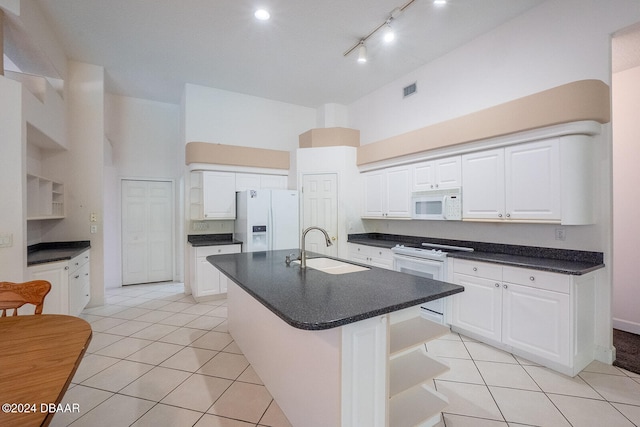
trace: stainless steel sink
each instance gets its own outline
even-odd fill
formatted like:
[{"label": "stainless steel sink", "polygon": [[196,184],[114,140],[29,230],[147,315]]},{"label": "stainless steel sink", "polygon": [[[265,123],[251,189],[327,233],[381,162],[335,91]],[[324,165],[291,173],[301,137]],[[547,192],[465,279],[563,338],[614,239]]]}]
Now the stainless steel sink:
[{"label": "stainless steel sink", "polygon": [[[342,274],[365,271],[371,269],[361,266],[333,259],[321,257],[322,258],[311,258],[306,260],[307,267],[311,268],[330,274],[336,274],[334,275]],[[299,264],[301,261],[293,261],[293,263]]]}]

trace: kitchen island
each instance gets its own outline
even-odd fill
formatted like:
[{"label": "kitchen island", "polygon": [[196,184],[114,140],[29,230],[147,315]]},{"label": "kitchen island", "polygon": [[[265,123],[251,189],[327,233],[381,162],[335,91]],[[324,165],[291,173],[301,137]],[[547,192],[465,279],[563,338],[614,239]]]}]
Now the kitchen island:
[{"label": "kitchen island", "polygon": [[[285,264],[286,256],[300,251],[288,250],[210,256],[206,258],[228,278],[228,320],[230,333],[294,427],[303,426],[395,426],[438,423],[442,409],[446,406],[446,398],[423,384],[448,368],[427,355],[422,344],[448,332],[448,328],[421,318],[419,314],[419,304],[464,291],[464,287],[373,267],[344,274],[333,274],[309,267],[302,269],[295,263]],[[321,255],[309,254],[310,260]]]}]

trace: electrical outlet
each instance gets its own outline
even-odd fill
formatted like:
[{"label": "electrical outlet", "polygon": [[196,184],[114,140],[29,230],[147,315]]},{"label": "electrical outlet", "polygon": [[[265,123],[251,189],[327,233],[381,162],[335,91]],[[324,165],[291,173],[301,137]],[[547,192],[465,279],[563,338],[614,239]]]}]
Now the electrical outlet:
[{"label": "electrical outlet", "polygon": [[556,240],[565,241],[566,239],[566,232],[564,228],[556,228],[555,231],[555,238]]},{"label": "electrical outlet", "polygon": [[193,225],[193,230],[196,231],[207,231],[208,229],[208,223],[203,221],[199,222],[194,222]]},{"label": "electrical outlet", "polygon": [[90,222],[97,222],[97,213],[91,213],[90,216]]},{"label": "electrical outlet", "polygon": [[96,234],[97,232],[97,225],[91,225],[90,228],[90,233],[92,234]]}]

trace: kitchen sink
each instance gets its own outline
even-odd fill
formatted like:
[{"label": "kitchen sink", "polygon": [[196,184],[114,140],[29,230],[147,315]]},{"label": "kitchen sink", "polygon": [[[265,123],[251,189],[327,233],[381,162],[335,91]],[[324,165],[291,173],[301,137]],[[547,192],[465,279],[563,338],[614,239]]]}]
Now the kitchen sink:
[{"label": "kitchen sink", "polygon": [[[342,274],[365,271],[371,269],[361,266],[333,259],[321,257],[322,258],[310,258],[305,261],[308,268],[312,268],[329,274],[336,274],[334,275]],[[299,265],[300,261],[297,260],[292,262]]]}]

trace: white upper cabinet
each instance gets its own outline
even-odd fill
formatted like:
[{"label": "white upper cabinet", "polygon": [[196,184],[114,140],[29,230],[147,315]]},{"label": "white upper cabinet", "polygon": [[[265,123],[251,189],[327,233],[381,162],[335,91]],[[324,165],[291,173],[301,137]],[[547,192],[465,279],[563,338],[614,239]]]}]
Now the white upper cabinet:
[{"label": "white upper cabinet", "polygon": [[532,143],[517,145],[505,148],[505,174],[506,178],[505,189],[505,212],[513,219],[524,219],[558,221],[561,219],[561,189],[559,144],[557,139],[552,139]]},{"label": "white upper cabinet", "polygon": [[223,172],[197,171],[191,173],[191,182],[189,198],[190,200],[190,218],[193,220],[208,220],[235,219],[236,214],[235,193],[236,189],[235,178],[235,173]]},{"label": "white upper cabinet", "polygon": [[462,156],[462,181],[463,219],[498,219],[504,217],[505,197],[505,191],[504,148],[489,150],[471,153]]},{"label": "white upper cabinet", "polygon": [[400,166],[362,174],[364,185],[364,208],[363,217],[368,218],[410,218],[410,189],[411,175],[409,166]]},{"label": "white upper cabinet", "polygon": [[287,189],[287,176],[283,175],[273,175],[249,173],[236,173],[236,191],[242,191],[260,189]]},{"label": "white upper cabinet", "polygon": [[203,213],[204,219],[235,219],[236,215],[235,180],[235,173],[219,172],[208,172],[203,172]]},{"label": "white upper cabinet", "polygon": [[413,182],[412,191],[424,191],[445,188],[461,187],[461,156],[454,156],[436,160],[423,162],[412,165]]},{"label": "white upper cabinet", "polygon": [[463,219],[510,220],[560,222],[562,218],[561,211],[561,184],[559,139],[550,139],[462,155],[463,211]]}]

